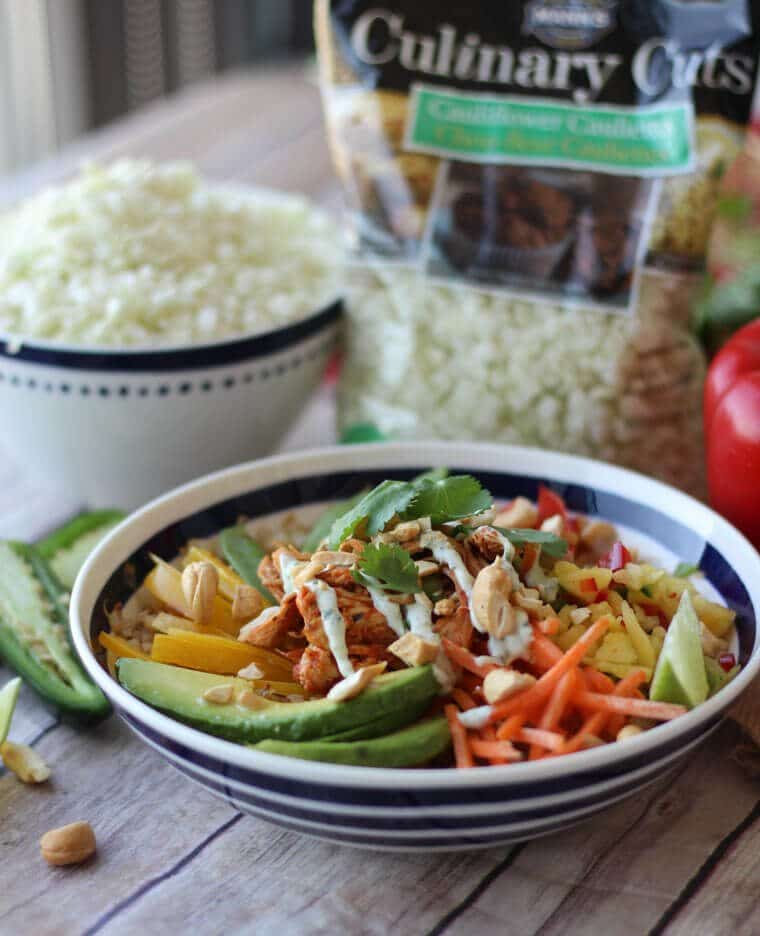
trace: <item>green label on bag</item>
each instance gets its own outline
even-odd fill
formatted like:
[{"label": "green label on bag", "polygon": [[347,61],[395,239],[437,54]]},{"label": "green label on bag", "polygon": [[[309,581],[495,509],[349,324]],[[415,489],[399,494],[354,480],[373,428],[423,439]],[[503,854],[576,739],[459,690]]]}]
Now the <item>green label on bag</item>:
[{"label": "green label on bag", "polygon": [[570,103],[454,91],[418,85],[413,87],[410,114],[406,127],[405,148],[472,162],[544,165],[593,169],[623,174],[660,176],[688,171],[693,168],[693,113],[690,103],[663,104],[638,108],[606,105],[580,106]]}]

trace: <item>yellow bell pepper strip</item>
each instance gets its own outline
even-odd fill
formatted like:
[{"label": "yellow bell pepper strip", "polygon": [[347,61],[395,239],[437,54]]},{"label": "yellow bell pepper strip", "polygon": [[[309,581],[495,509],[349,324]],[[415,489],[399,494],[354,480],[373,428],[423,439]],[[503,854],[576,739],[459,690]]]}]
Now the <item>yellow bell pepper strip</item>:
[{"label": "yellow bell pepper strip", "polygon": [[286,659],[270,651],[220,636],[173,630],[168,634],[156,634],[150,656],[154,661],[222,675],[234,675],[251,663],[255,663],[261,670],[264,678],[290,682],[292,678],[292,664]]},{"label": "yellow bell pepper strip", "polygon": [[247,583],[225,562],[209,550],[196,546],[191,546],[183,559],[183,568],[194,562],[206,562],[211,564],[216,568],[218,575],[218,591],[227,601],[233,602],[236,588]]},{"label": "yellow bell pepper strip", "polygon": [[124,638],[109,632],[101,631],[98,635],[98,641],[101,647],[114,654],[116,658],[126,657],[146,660],[151,659],[149,655],[129,642]]},{"label": "yellow bell pepper strip", "polygon": [[[192,617],[183,593],[181,581],[181,572],[158,557],[152,556],[156,564],[144,581],[144,585],[151,594],[171,610],[190,620]],[[231,604],[217,594],[214,601],[212,618],[208,629],[218,630],[235,638],[240,630],[240,622],[233,620]]]}]

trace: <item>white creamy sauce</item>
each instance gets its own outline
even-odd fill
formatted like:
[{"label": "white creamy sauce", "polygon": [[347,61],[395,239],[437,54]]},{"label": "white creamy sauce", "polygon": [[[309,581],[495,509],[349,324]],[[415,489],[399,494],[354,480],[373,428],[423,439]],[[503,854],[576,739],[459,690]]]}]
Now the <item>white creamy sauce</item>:
[{"label": "white creamy sauce", "polygon": [[492,706],[488,705],[484,705],[464,711],[458,713],[457,717],[460,723],[466,727],[472,729],[478,729],[484,727],[488,722],[493,710]]},{"label": "white creamy sauce", "polygon": [[387,624],[398,636],[402,636],[405,632],[405,628],[400,606],[394,602],[380,589],[367,587],[374,606],[386,619]]},{"label": "white creamy sauce", "polygon": [[413,604],[404,606],[406,622],[411,632],[426,640],[438,642],[439,636],[433,631],[432,622],[432,614],[433,604],[424,592],[415,595],[415,600]]},{"label": "white creamy sauce", "polygon": [[353,673],[354,669],[349,657],[346,642],[346,630],[345,621],[338,607],[337,595],[334,589],[324,582],[318,579],[313,579],[306,582],[305,586],[315,595],[322,620],[323,628],[328,641],[329,647],[341,675],[345,677]]},{"label": "white creamy sauce", "polygon": [[533,633],[528,614],[522,609],[515,609],[515,616],[517,624],[516,631],[501,639],[490,636],[488,643],[489,654],[497,658],[504,663],[508,663],[517,658],[526,658],[529,651],[530,644],[533,638]]},{"label": "white creamy sauce", "polygon": [[301,567],[304,563],[291,554],[283,551],[278,557],[278,562],[285,596],[291,594],[296,590],[293,578],[298,566]]},{"label": "white creamy sauce", "polygon": [[421,535],[420,544],[431,551],[435,559],[441,564],[446,566],[450,569],[462,591],[465,595],[470,609],[470,617],[473,625],[479,632],[483,632],[483,628],[477,620],[472,611],[471,597],[474,579],[468,570],[461,556],[451,543],[446,535],[438,531],[431,531]]}]

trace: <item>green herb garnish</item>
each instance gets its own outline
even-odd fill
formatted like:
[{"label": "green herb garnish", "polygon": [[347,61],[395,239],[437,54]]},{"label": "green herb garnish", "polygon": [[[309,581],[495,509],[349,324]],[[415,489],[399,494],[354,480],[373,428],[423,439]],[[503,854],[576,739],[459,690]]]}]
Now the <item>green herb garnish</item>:
[{"label": "green herb garnish", "polygon": [[432,523],[437,524],[478,514],[492,505],[491,495],[471,476],[447,476],[446,469],[436,469],[407,482],[386,480],[372,490],[350,509],[335,520],[330,530],[329,547],[335,549],[350,536],[370,537],[384,530],[392,519],[407,520],[429,516]]},{"label": "green herb garnish", "polygon": [[479,514],[492,506],[492,496],[473,476],[461,475],[446,477],[436,480],[424,479],[416,484],[416,495],[405,515],[406,519],[422,517],[429,517],[433,525]]},{"label": "green herb garnish", "polygon": [[353,579],[363,586],[408,594],[415,593],[420,590],[418,570],[410,554],[397,544],[378,543],[368,545],[364,550],[358,564],[358,568],[352,571]]},{"label": "green herb garnish", "polygon": [[415,496],[415,489],[410,483],[397,481],[386,480],[369,492],[354,506],[335,520],[330,531],[329,543],[330,549],[336,549],[348,538],[356,534],[372,536],[382,531],[390,520],[395,516],[401,516]]},{"label": "green herb garnish", "polygon": [[699,571],[699,566],[683,562],[680,562],[676,567],[673,573],[674,576],[680,578],[687,578]]}]

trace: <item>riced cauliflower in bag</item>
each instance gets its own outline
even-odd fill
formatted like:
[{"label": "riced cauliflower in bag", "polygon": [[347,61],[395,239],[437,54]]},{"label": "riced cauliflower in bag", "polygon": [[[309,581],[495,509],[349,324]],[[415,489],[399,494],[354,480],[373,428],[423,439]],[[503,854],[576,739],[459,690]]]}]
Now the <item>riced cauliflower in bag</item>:
[{"label": "riced cauliflower in bag", "polygon": [[547,0],[469,5],[423,0],[317,0],[316,22],[325,109],[332,152],[349,204],[355,255],[350,277],[346,364],[339,393],[343,428],[369,423],[393,438],[466,438],[524,443],[587,454],[642,470],[700,495],[704,486],[701,417],[704,354],[689,328],[691,298],[699,280],[723,172],[741,146],[756,78],[758,2],[674,0]]}]

